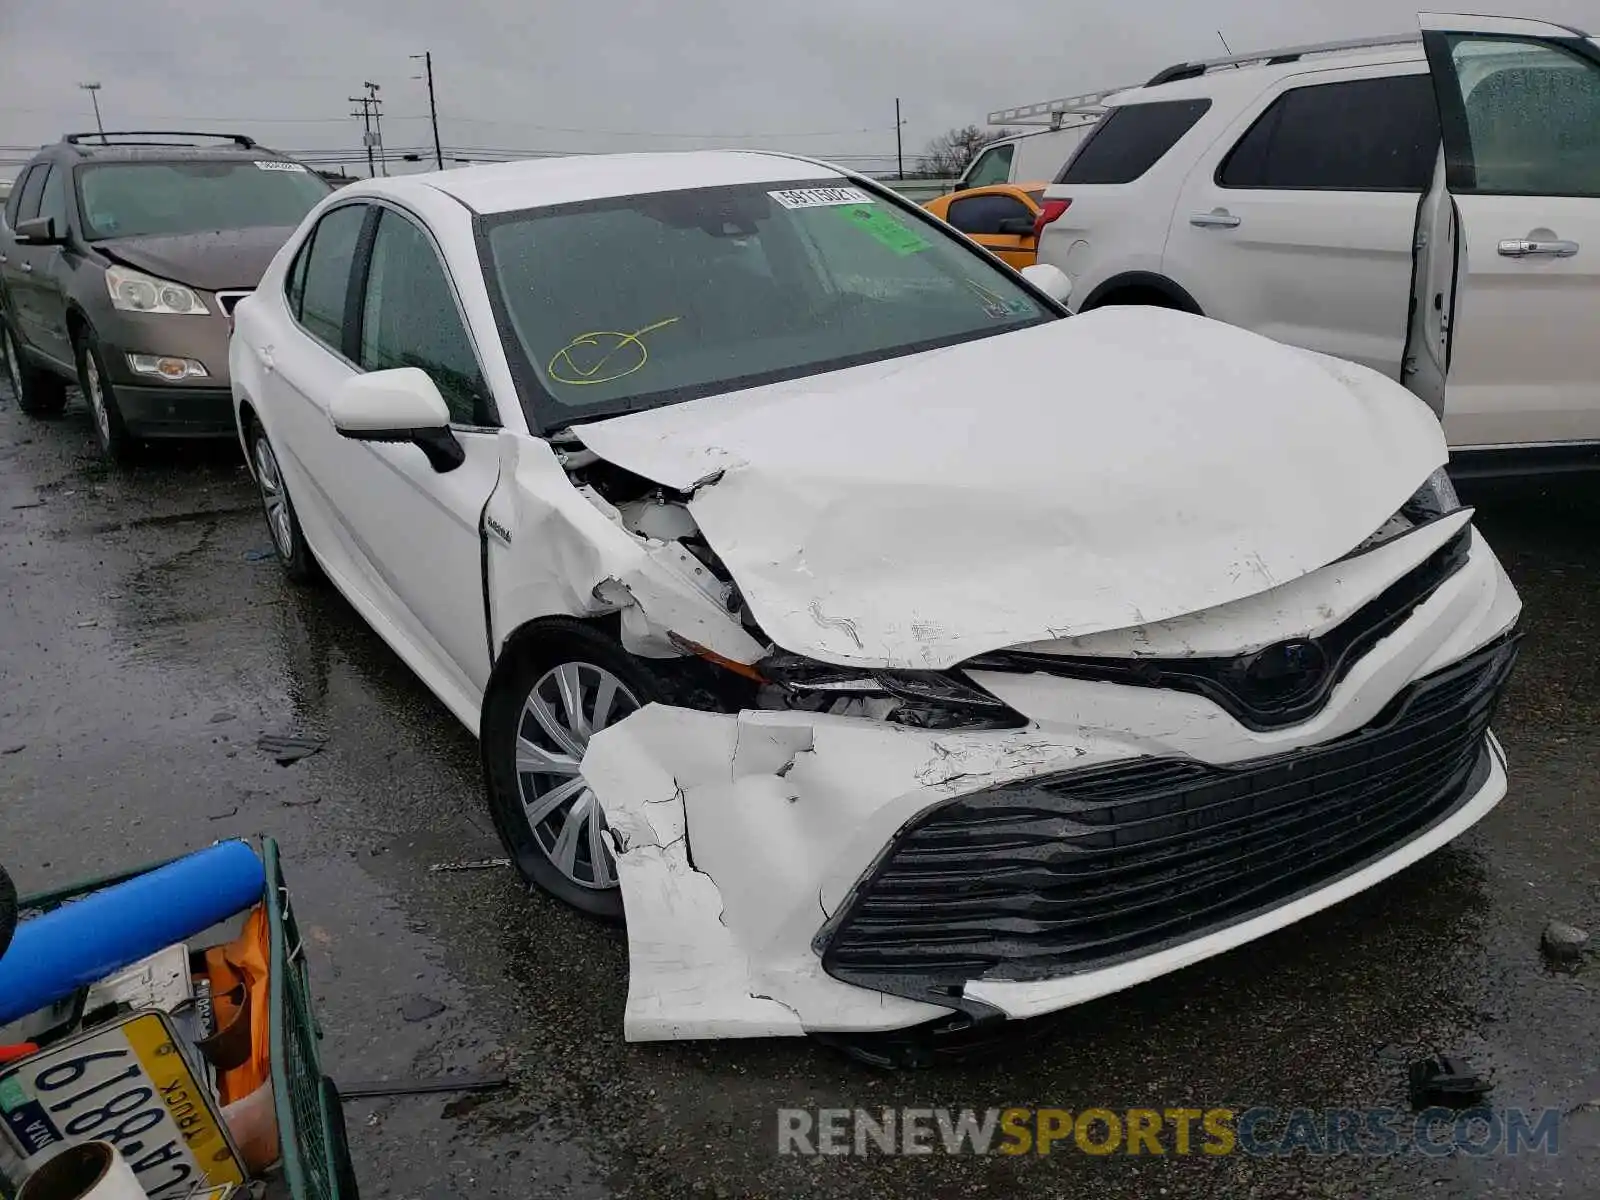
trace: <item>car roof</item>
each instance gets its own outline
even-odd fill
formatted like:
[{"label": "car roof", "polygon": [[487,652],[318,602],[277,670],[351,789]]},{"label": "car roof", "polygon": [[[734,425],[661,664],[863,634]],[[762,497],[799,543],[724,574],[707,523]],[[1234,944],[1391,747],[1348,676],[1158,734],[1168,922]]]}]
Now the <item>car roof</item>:
[{"label": "car roof", "polygon": [[768,152],[707,150],[580,155],[457,168],[355,184],[341,191],[401,197],[419,187],[444,192],[481,215],[595,199],[696,188],[854,177],[846,170],[801,157]]},{"label": "car roof", "polygon": [[52,148],[60,157],[73,161],[96,162],[195,161],[235,161],[244,162],[285,158],[281,154],[266,147],[258,146],[250,149],[221,145],[199,146],[176,144],[75,145],[63,143]]},{"label": "car roof", "polygon": [[1134,103],[1205,98],[1221,101],[1246,101],[1278,80],[1302,74],[1367,67],[1425,62],[1424,52],[1419,41],[1392,44],[1378,48],[1308,53],[1287,62],[1258,62],[1218,68],[1192,77],[1144,85],[1108,97],[1104,102],[1109,109]]}]

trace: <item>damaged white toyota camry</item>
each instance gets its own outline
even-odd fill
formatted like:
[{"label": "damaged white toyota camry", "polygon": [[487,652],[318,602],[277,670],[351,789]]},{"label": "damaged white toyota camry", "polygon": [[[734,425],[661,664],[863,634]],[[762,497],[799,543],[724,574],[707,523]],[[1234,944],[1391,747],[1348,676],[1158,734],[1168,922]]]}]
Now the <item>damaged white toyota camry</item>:
[{"label": "damaged white toyota camry", "polygon": [[296,578],[323,572],[482,743],[488,799],[507,849],[530,881],[588,912],[626,917],[631,960],[627,1037],[653,1039],[948,1029],[1056,1011],[1236,947],[1367,888],[1441,846],[1483,817],[1505,793],[1504,759],[1488,725],[1514,659],[1519,599],[1442,474],[1446,445],[1432,413],[1396,383],[1367,370],[1174,311],[1113,307],[1068,319],[1049,268],[1029,282],[947,227],[868,180],[795,157],[733,152],[569,158],[364,182],[336,192],[309,217],[238,311],[231,360],[239,427],[279,557]]}]

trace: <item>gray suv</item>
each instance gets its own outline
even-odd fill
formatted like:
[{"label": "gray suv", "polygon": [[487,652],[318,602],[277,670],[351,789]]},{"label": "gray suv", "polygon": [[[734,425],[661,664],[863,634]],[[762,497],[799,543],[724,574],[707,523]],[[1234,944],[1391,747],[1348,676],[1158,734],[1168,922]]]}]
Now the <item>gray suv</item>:
[{"label": "gray suv", "polygon": [[142,438],[234,436],[227,349],[233,306],[253,289],[273,256],[307,212],[332,189],[314,171],[239,134],[111,133],[71,134],[41,150],[17,179],[0,220],[0,363],[24,413],[50,417],[64,409],[68,384],[76,381],[94,416],[95,432],[106,455],[123,459]]}]

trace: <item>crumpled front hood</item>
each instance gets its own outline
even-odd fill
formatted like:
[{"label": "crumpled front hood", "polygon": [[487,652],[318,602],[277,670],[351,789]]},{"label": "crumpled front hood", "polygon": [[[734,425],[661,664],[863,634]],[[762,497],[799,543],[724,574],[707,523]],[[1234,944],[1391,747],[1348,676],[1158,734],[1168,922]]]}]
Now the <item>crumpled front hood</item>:
[{"label": "crumpled front hood", "polygon": [[294,227],[253,227],[244,229],[213,231],[192,234],[106,239],[95,243],[97,248],[114,259],[167,280],[210,291],[255,288],[268,265],[293,232]]},{"label": "crumpled front hood", "polygon": [[738,584],[761,628],[784,649],[841,664],[941,669],[999,647],[1140,625],[1210,608],[1276,587],[1345,555],[1390,516],[1448,456],[1432,412],[1402,388],[1368,369],[1286,346],[1220,323],[1165,310],[1117,307],[951,348],[579,426],[575,431],[598,456],[667,487],[694,492],[689,511]]}]

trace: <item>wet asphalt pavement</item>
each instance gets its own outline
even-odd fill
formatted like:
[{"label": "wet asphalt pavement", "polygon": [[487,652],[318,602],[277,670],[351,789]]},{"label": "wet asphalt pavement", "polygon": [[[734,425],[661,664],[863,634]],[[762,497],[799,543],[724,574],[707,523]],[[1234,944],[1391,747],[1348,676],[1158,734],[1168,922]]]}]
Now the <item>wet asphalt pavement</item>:
[{"label": "wet asphalt pavement", "polygon": [[[1355,901],[1225,957],[1075,1011],[1050,1038],[1020,1054],[921,1073],[877,1074],[808,1041],[629,1046],[620,1037],[627,960],[622,936],[522,890],[509,869],[431,870],[500,855],[483,803],[476,743],[333,591],[285,584],[235,447],[164,447],[131,471],[100,464],[82,405],[52,423],[24,418],[0,391],[0,854],[25,891],[155,859],[226,836],[268,833],[279,840],[309,951],[329,1070],[339,1081],[461,1072],[507,1072],[512,1089],[478,1097],[401,1097],[346,1106],[357,1169],[367,1197],[1055,1197],[1600,1196],[1600,964],[1570,976],[1540,962],[1539,931],[1554,917],[1600,932],[1599,668],[1600,483],[1480,491],[1481,522],[1525,596],[1527,641],[1498,728],[1513,763],[1509,799],[1457,844]],[[1495,1077],[1495,1105],[1570,1110],[1555,1157],[1088,1157],[1063,1147],[1049,1157],[802,1158],[775,1154],[777,1107],[1340,1107],[1405,1106],[1405,1062],[1444,1049]],[[285,768],[255,747],[267,732],[325,736],[323,751]]]}]

